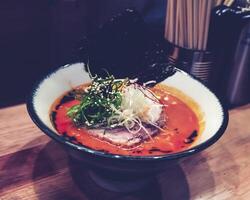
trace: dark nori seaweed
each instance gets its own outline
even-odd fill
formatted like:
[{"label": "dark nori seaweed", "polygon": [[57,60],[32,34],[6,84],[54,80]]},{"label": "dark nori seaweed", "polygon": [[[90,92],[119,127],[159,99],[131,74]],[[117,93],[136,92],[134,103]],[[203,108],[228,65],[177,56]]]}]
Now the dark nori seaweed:
[{"label": "dark nori seaweed", "polygon": [[71,137],[69,136],[65,133],[62,134],[64,138],[68,141],[72,141],[70,142],[74,141],[77,141],[75,137]]},{"label": "dark nori seaweed", "polygon": [[100,151],[105,153],[109,153],[109,151],[102,149],[97,149],[97,151]]},{"label": "dark nori seaweed", "polygon": [[101,27],[93,34],[85,38],[82,43],[82,47],[80,49],[80,59],[84,62],[89,64],[92,74],[97,74],[100,76],[106,76],[106,70],[117,78],[122,78],[126,77],[133,78],[138,78],[140,83],[146,82],[152,80],[159,82],[170,76],[175,72],[173,67],[168,63],[167,58],[168,47],[162,33],[155,32],[152,27],[145,23],[139,12],[127,8],[124,12],[120,13],[113,17]]},{"label": "dark nori seaweed", "polygon": [[50,118],[53,126],[56,130],[57,129],[55,121],[57,113],[56,111],[52,111],[50,114]]},{"label": "dark nori seaweed", "polygon": [[159,152],[166,153],[170,153],[173,151],[169,150],[162,150],[158,148],[154,147],[150,149],[149,152],[151,154],[154,152]]},{"label": "dark nori seaweed", "polygon": [[74,100],[75,99],[74,95],[69,94],[73,91],[69,92],[68,94],[64,95],[62,99],[61,98],[59,105],[58,103],[59,106],[70,101]]},{"label": "dark nori seaweed", "polygon": [[194,130],[189,137],[184,140],[185,145],[186,144],[189,144],[193,142],[194,142],[196,136],[197,138],[198,134],[197,130]]}]

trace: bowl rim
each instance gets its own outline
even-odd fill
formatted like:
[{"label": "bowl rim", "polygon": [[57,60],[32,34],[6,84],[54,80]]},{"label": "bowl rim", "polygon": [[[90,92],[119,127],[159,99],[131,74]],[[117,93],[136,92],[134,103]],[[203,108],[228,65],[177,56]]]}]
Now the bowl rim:
[{"label": "bowl rim", "polygon": [[184,157],[197,153],[207,148],[216,142],[224,133],[228,124],[229,118],[228,114],[228,110],[224,104],[223,106],[221,99],[209,88],[202,83],[200,79],[176,67],[175,66],[175,70],[185,75],[190,77],[196,81],[197,81],[204,87],[210,91],[217,99],[222,109],[223,119],[221,125],[216,133],[212,137],[205,141],[200,144],[194,146],[189,149],[184,150],[179,152],[162,155],[148,156],[132,156],[108,153],[95,150],[82,145],[75,144],[67,140],[51,129],[41,121],[35,110],[33,102],[34,97],[37,90],[44,80],[50,77],[54,73],[61,69],[69,67],[74,64],[79,64],[80,62],[74,63],[67,64],[58,68],[51,70],[34,84],[29,95],[27,96],[26,105],[27,110],[29,115],[32,120],[41,131],[56,141],[60,143],[76,150],[81,151],[84,153],[92,154],[93,156],[97,156],[107,158],[111,158],[117,160],[128,160],[133,161],[131,160],[142,161],[148,161],[157,160],[157,161],[178,159]]}]

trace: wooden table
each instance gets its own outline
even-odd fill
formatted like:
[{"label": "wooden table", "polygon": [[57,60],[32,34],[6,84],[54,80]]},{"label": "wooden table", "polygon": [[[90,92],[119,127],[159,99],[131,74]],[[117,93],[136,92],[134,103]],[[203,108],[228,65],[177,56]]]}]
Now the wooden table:
[{"label": "wooden table", "polygon": [[78,182],[79,176],[73,172],[74,166],[69,162],[65,153],[58,144],[52,141],[35,126],[30,119],[27,113],[25,105],[21,105],[8,108],[0,109],[0,200],[31,200],[35,199],[44,200],[154,200],[162,200],[209,199],[220,200],[227,199],[246,200],[250,199],[250,104],[230,111],[230,120],[229,125],[225,134],[217,143],[203,152],[186,159],[179,165],[158,176],[150,186],[142,191],[127,194],[123,194],[106,191],[95,184],[89,177],[88,172],[81,174],[80,179],[82,183]]}]

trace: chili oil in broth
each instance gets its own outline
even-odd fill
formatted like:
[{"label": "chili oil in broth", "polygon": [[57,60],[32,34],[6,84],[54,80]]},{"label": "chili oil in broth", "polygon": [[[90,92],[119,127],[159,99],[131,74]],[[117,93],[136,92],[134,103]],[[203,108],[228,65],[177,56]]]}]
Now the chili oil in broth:
[{"label": "chili oil in broth", "polygon": [[[80,101],[75,99],[72,93],[73,90],[59,97],[52,106],[51,111],[51,120],[55,128],[61,136],[69,139],[74,143],[81,144],[89,148],[100,151],[107,152],[113,154],[137,156],[144,156],[161,155],[178,152],[187,149],[196,142],[204,127],[203,115],[196,102],[182,92],[175,88],[159,84],[158,84],[151,89],[163,105],[163,109],[166,120],[166,126],[157,135],[153,137],[153,140],[149,139],[138,145],[132,148],[123,148],[100,139],[89,134],[87,128],[80,128],[75,126],[71,119],[66,115],[69,108],[80,103]],[[89,85],[85,84],[75,88],[78,89],[83,89]]]}]

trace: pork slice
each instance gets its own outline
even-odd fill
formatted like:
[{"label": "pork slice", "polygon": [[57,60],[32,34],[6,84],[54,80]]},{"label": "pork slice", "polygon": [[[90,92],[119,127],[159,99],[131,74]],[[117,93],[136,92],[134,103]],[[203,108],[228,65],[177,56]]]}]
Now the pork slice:
[{"label": "pork slice", "polygon": [[[106,141],[115,145],[120,146],[126,148],[131,148],[139,145],[145,141],[150,139],[150,137],[153,137],[160,133],[160,129],[150,124],[145,124],[144,122],[143,126],[145,127],[146,131],[145,130],[141,128],[139,132],[135,133],[132,133],[128,131],[125,127],[120,127],[107,129],[101,128],[92,129],[88,129],[88,133],[93,136]],[[165,116],[163,110],[156,124],[158,127],[162,128],[165,126],[166,122]]]},{"label": "pork slice", "polygon": [[109,129],[92,129],[88,130],[88,133],[95,137],[100,138],[98,139],[104,140],[118,146],[121,146],[126,148],[130,148],[138,145],[159,133],[159,129],[151,125],[144,125],[147,132],[146,131],[142,129],[138,132],[137,133],[133,133],[129,132],[126,128],[121,127]]}]

